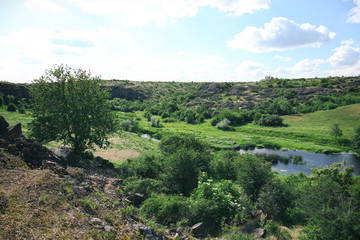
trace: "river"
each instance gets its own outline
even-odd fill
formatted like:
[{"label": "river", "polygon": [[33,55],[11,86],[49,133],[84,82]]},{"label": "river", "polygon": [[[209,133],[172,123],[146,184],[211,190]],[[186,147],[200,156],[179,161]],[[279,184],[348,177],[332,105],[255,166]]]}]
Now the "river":
[{"label": "river", "polygon": [[264,154],[268,155],[271,154],[275,154],[286,157],[293,156],[301,156],[305,164],[284,163],[280,162],[272,165],[272,169],[280,174],[287,175],[291,173],[298,174],[301,170],[307,175],[311,175],[310,166],[320,167],[329,166],[336,162],[342,162],[345,158],[347,166],[352,165],[354,166],[354,176],[360,176],[360,158],[355,155],[351,153],[331,154],[327,154],[315,153],[304,151],[296,151],[288,150],[284,151],[280,150],[264,149],[260,149],[256,148],[248,151],[240,150],[240,154],[249,153],[260,154]]}]

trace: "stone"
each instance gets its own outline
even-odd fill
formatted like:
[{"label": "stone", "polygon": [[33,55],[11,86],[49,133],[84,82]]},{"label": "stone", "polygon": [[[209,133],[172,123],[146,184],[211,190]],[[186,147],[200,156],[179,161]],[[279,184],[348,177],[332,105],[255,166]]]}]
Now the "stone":
[{"label": "stone", "polygon": [[7,131],[8,126],[9,128],[9,123],[7,122],[3,116],[0,116],[0,135],[4,135]]},{"label": "stone", "polygon": [[65,169],[57,163],[52,161],[43,161],[42,166],[43,169],[48,169],[55,173],[56,174],[63,175],[67,173]]},{"label": "stone", "polygon": [[255,237],[257,239],[259,239],[265,236],[265,229],[261,228],[258,228],[254,229],[251,233],[251,235]]},{"label": "stone", "polygon": [[107,225],[105,225],[104,228],[105,232],[115,232],[115,228],[111,226]]},{"label": "stone", "polygon": [[13,139],[20,138],[22,134],[21,123],[19,123],[9,128],[8,129],[7,133],[4,134],[4,138],[11,139]]},{"label": "stone", "polygon": [[80,155],[75,154],[72,150],[66,147],[62,146],[53,150],[52,149],[53,154],[57,157],[64,159],[67,164],[67,165],[76,167],[78,166],[81,159],[82,159]]},{"label": "stone", "polygon": [[127,202],[136,206],[138,206],[145,200],[144,196],[138,193],[134,193],[136,194],[129,194],[125,195],[125,201],[127,201]]},{"label": "stone", "polygon": [[205,226],[203,222],[199,222],[201,223],[198,223],[191,227],[191,230],[194,235],[194,236],[199,237],[205,236]]}]

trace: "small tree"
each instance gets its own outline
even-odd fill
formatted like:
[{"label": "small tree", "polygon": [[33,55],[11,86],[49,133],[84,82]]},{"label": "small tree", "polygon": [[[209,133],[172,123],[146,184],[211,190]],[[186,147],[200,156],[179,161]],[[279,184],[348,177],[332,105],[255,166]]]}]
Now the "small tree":
[{"label": "small tree", "polygon": [[65,65],[58,65],[45,72],[45,75],[35,80],[30,89],[30,93],[32,98],[32,112],[34,119],[30,125],[31,133],[32,137],[42,142],[48,142],[54,140],[60,140],[65,144],[69,144],[75,152],[80,153],[96,145],[100,147],[107,143],[107,135],[116,130],[115,120],[113,115],[110,110],[108,99],[110,95],[107,90],[100,87],[101,77],[92,77],[90,72],[85,71],[81,69],[73,69]]},{"label": "small tree", "polygon": [[216,124],[216,127],[220,129],[224,130],[228,129],[231,122],[226,118],[223,119],[223,120]]},{"label": "small tree", "polygon": [[360,125],[358,126],[354,129],[355,135],[353,137],[353,144],[355,149],[360,149]]},{"label": "small tree", "polygon": [[331,128],[331,135],[335,137],[336,140],[338,138],[336,137],[341,137],[343,134],[341,129],[340,128],[338,123],[334,123]]}]

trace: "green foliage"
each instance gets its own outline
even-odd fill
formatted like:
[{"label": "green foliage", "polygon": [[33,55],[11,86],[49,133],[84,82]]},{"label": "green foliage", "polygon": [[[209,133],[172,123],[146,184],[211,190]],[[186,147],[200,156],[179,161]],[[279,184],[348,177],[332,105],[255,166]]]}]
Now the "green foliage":
[{"label": "green foliage", "polygon": [[271,169],[271,164],[266,162],[260,158],[250,154],[242,154],[238,170],[238,180],[243,188],[245,192],[250,198],[254,203],[258,199],[259,193],[263,186],[273,178],[273,175]]},{"label": "green foliage", "polygon": [[59,65],[45,72],[45,75],[35,80],[30,89],[30,93],[32,98],[32,112],[34,119],[30,124],[31,134],[34,138],[42,142],[48,142],[54,140],[61,140],[65,144],[69,144],[75,152],[82,152],[96,145],[100,147],[107,143],[107,135],[115,131],[115,122],[107,100],[110,96],[107,90],[100,88],[100,77],[91,77],[91,74],[81,69],[73,69],[67,66]]},{"label": "green foliage", "polygon": [[229,223],[236,220],[236,224],[242,224],[252,209],[248,203],[246,195],[233,182],[226,180],[215,181],[212,179],[207,177],[208,174],[202,173],[200,177],[198,186],[191,195],[189,201],[190,209],[191,211],[190,222],[194,223],[199,222],[204,222],[207,232],[214,234],[219,231],[222,223],[223,222]]},{"label": "green foliage", "polygon": [[147,199],[141,207],[140,214],[145,217],[155,217],[156,221],[162,224],[168,225],[175,224],[183,219],[188,215],[189,207],[186,201],[186,198],[180,196],[166,195],[153,195],[152,197]]},{"label": "green foliage", "polygon": [[340,128],[338,123],[334,123],[331,128],[331,135],[335,137],[335,140],[337,137],[341,137],[343,134],[342,130]]},{"label": "green foliage", "polygon": [[215,179],[219,179],[236,180],[237,178],[237,164],[240,158],[240,154],[238,152],[232,151],[226,151],[221,154],[220,157],[218,157],[212,161],[211,162],[211,174]]},{"label": "green foliage", "polygon": [[353,167],[341,167],[341,163],[336,163],[328,168],[312,168],[312,174],[309,183],[305,186],[298,203],[300,212],[306,217],[307,223],[304,232],[308,239],[358,239],[360,236],[360,224],[356,219],[360,216],[359,187],[359,181],[355,181],[353,174]]},{"label": "green foliage", "polygon": [[285,184],[276,179],[274,179],[266,183],[262,188],[259,194],[256,205],[261,209],[272,219],[279,221],[287,222],[288,216],[288,209],[293,208],[293,200],[296,198],[293,194],[292,189],[289,189],[288,185]]},{"label": "green foliage", "polygon": [[0,95],[0,107],[5,104],[4,99],[2,95]]},{"label": "green foliage", "polygon": [[134,176],[140,178],[151,178],[156,179],[159,175],[162,169],[162,161],[160,157],[156,155],[152,154],[152,155],[148,154],[150,155],[144,155],[138,158],[134,159],[129,159],[120,166],[120,170],[122,174],[122,176],[126,178],[129,177]]},{"label": "green foliage", "polygon": [[150,122],[151,127],[153,127],[157,128],[161,127],[161,124],[159,119],[157,118],[159,117],[153,116],[152,115]]},{"label": "green foliage", "polygon": [[159,180],[148,178],[142,178],[138,179],[137,177],[130,177],[126,179],[125,179],[123,185],[124,183],[124,191],[130,193],[139,193],[143,195],[146,198],[150,197],[152,194],[157,193],[165,192],[166,191],[164,188],[163,183]]},{"label": "green foliage", "polygon": [[354,135],[352,139],[353,144],[354,148],[360,150],[360,125],[358,125],[358,126],[354,128]]},{"label": "green foliage", "polygon": [[228,129],[230,124],[230,120],[229,120],[226,118],[225,118],[218,123],[216,125],[217,128],[224,130]]},{"label": "green foliage", "polygon": [[12,103],[9,103],[7,107],[7,111],[13,112],[17,111],[15,110],[17,109],[15,104],[11,102]]},{"label": "green foliage", "polygon": [[199,154],[192,149],[182,147],[174,153],[168,156],[165,161],[165,170],[163,174],[163,181],[166,187],[174,193],[181,193],[188,196],[197,185],[200,168],[198,161],[197,156]]},{"label": "green foliage", "polygon": [[122,130],[131,132],[133,130],[133,126],[131,120],[130,120],[126,119],[128,120],[123,120],[120,124],[120,126]]},{"label": "green foliage", "polygon": [[277,115],[271,114],[263,114],[259,119],[255,121],[255,125],[256,124],[263,126],[282,126],[283,124],[283,119]]}]

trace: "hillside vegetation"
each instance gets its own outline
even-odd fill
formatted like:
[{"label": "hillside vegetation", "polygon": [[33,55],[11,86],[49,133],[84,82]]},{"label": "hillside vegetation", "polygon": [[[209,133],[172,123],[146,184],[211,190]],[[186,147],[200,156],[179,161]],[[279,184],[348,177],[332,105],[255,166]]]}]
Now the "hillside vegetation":
[{"label": "hillside vegetation", "polygon": [[[284,176],[271,171],[271,163],[280,156],[265,157],[248,154],[241,155],[233,150],[254,148],[297,149],[327,153],[352,150],[359,151],[360,141],[360,128],[354,129],[360,122],[360,77],[332,77],[320,79],[298,79],[290,80],[270,78],[256,83],[150,83],[112,80],[102,82],[102,87],[108,87],[112,95],[109,101],[112,111],[110,115],[116,117],[116,131],[109,136],[110,147],[83,152],[72,160],[55,154],[58,150],[50,151],[31,139],[29,124],[33,118],[28,98],[17,99],[21,94],[2,94],[0,113],[11,125],[22,123],[23,133],[20,126],[10,127],[2,120],[0,132],[0,239],[39,239],[43,238],[60,239],[67,237],[81,239],[183,239],[210,238],[235,239],[356,239],[360,237],[358,220],[360,215],[360,180],[353,175],[353,167],[345,167],[344,162],[323,168],[312,168],[310,177],[302,173]],[[62,143],[53,141],[45,145],[50,148],[57,148]],[[148,134],[160,142],[141,137],[141,134]]]}]

